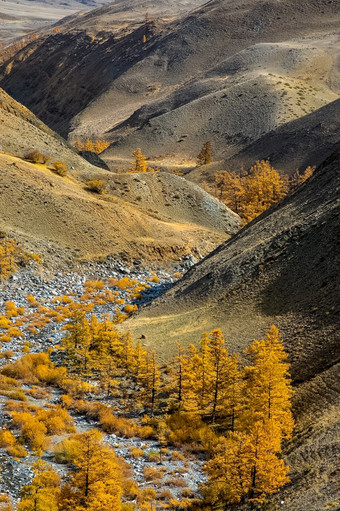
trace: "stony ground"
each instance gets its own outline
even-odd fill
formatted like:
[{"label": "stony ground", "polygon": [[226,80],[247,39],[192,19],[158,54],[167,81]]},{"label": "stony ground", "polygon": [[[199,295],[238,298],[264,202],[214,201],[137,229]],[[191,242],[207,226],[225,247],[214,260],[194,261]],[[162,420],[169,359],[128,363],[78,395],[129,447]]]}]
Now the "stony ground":
[{"label": "stony ground", "polygon": [[[27,307],[27,295],[32,295],[46,307],[55,307],[59,302],[52,302],[55,297],[66,295],[77,301],[84,292],[84,283],[88,280],[106,280],[112,277],[118,279],[128,276],[141,282],[148,282],[150,286],[139,301],[140,306],[149,302],[173,285],[173,282],[193,264],[193,259],[188,257],[169,272],[159,270],[144,269],[140,267],[128,268],[122,262],[114,261],[105,265],[90,263],[80,266],[74,271],[57,271],[48,275],[29,269],[13,275],[10,281],[0,287],[0,311],[4,310],[4,302],[11,300],[18,306]],[[196,495],[199,491],[199,484],[205,480],[202,469],[203,459],[187,453],[181,455],[178,448],[171,447],[157,460],[157,455],[162,447],[157,441],[135,438],[126,438],[113,434],[104,435],[104,441],[113,447],[117,455],[124,459],[131,466],[131,477],[142,488],[152,488],[159,492],[168,490],[174,498],[180,499],[184,490]],[[0,492],[7,493],[11,498],[14,504],[18,501],[21,487],[31,481],[33,475],[32,465],[38,458],[31,452],[23,459],[9,457],[4,448],[0,450],[0,461],[1,471]],[[23,346],[29,341],[31,353],[38,353],[58,344],[63,335],[62,324],[55,328],[54,324],[45,326],[37,336],[26,335],[24,340],[15,339],[1,345],[0,352],[13,351],[12,361],[23,356]],[[61,393],[59,389],[47,388],[50,397],[42,399],[28,398],[28,403],[46,408],[49,404],[57,404]],[[77,433],[100,427],[98,423],[71,411]],[[54,436],[49,450],[44,452],[43,459],[47,461],[62,475],[67,474],[67,467],[56,463],[53,459],[53,446],[64,437]],[[10,420],[4,409],[8,397],[0,395],[0,426],[10,425]],[[112,304],[95,305],[93,312],[98,316],[112,312]],[[160,475],[156,480],[146,480],[142,471],[148,467],[156,469]],[[131,454],[131,449],[137,447],[145,452],[136,460]],[[119,408],[119,404],[113,398],[108,401],[103,399],[106,403]],[[126,291],[120,290],[119,298],[128,299]],[[26,391],[30,390],[30,385],[23,385],[22,389]],[[156,459],[150,459],[150,454],[156,454]],[[0,362],[3,366],[7,361],[3,358]],[[153,283],[152,278],[159,281]]]}]

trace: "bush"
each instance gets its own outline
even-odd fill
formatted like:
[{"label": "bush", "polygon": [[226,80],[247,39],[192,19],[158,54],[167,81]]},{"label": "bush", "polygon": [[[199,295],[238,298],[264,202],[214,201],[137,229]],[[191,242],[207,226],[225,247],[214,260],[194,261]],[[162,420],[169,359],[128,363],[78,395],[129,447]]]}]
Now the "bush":
[{"label": "bush", "polygon": [[182,454],[176,451],[173,452],[171,457],[172,461],[185,461],[185,456]]},{"label": "bush", "polygon": [[33,163],[43,163],[43,164],[47,163],[50,159],[48,156],[41,153],[37,150],[31,150],[33,151],[29,151],[25,156],[25,159]]},{"label": "bush", "polygon": [[53,164],[53,168],[56,173],[60,176],[62,177],[66,176],[67,172],[68,169],[66,164],[64,163],[66,162],[59,161],[55,161]]},{"label": "bush", "polygon": [[143,471],[143,474],[146,481],[158,481],[162,480],[163,476],[163,474],[159,469],[151,467],[145,467]]},{"label": "bush", "polygon": [[138,447],[131,447],[130,449],[130,453],[131,455],[134,459],[138,459],[144,456],[144,451]]},{"label": "bush", "polygon": [[93,180],[86,183],[86,185],[87,189],[96,193],[100,194],[104,193],[105,187],[103,181],[99,180]]},{"label": "bush", "polygon": [[25,355],[20,359],[12,363],[6,365],[2,370],[2,374],[9,377],[19,379],[24,381],[27,383],[36,383],[41,382],[49,384],[58,384],[65,377],[66,369],[62,367],[56,368],[54,364],[50,359],[48,353],[40,353],[38,354],[29,354]]},{"label": "bush", "polygon": [[159,462],[160,460],[160,452],[157,450],[151,450],[147,453],[147,457],[149,462]]}]

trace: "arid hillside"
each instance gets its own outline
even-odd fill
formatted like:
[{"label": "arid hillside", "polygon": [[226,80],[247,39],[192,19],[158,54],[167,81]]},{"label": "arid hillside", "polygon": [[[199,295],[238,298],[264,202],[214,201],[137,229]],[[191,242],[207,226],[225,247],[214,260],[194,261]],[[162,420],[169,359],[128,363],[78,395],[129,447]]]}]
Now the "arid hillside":
[{"label": "arid hillside", "polygon": [[196,167],[186,172],[185,177],[202,186],[214,184],[216,172],[223,170],[239,172],[250,168],[257,160],[269,160],[274,167],[283,174],[292,174],[299,168],[301,172],[309,166],[316,166],[322,163],[326,157],[334,151],[339,143],[340,117],[340,100],[336,100],[308,115],[285,124],[268,133],[254,142],[232,157],[205,165]]},{"label": "arid hillside", "polygon": [[[339,98],[339,72],[336,64],[339,51],[337,36],[340,12],[337,3],[325,0],[296,2],[292,0],[282,2],[214,0],[186,15],[179,14],[175,20],[168,19],[166,9],[161,20],[162,6],[155,14],[146,15],[153,2],[145,4],[133,22],[134,11],[123,11],[124,3],[111,4],[88,14],[67,19],[58,34],[46,33],[15,54],[7,54],[1,69],[1,85],[16,98],[28,106],[50,126],[66,137],[103,136],[113,144],[104,155],[112,169],[126,166],[132,150],[140,146],[145,154],[168,167],[183,162],[194,164],[201,145],[209,138],[213,145],[214,159],[229,158],[273,130],[296,119],[307,119],[310,114]],[[184,2],[179,8],[193,6]]]},{"label": "arid hillside", "polygon": [[146,335],[147,345],[157,344],[159,350],[162,345],[165,357],[173,351],[176,341],[191,342],[199,339],[202,332],[218,327],[222,328],[233,349],[242,350],[252,337],[260,336],[269,325],[275,323],[282,330],[292,357],[292,371],[295,379],[305,380],[329,364],[330,354],[335,354],[336,324],[339,318],[339,304],[333,301],[339,297],[336,288],[339,259],[339,154],[336,153],[318,168],[314,175],[292,195],[256,219],[189,271],[177,285],[130,321],[130,327],[136,336]]},{"label": "arid hillside", "polygon": [[[239,217],[226,208],[222,203],[214,199],[199,187],[175,175],[162,173],[138,174],[115,174],[93,166],[83,159],[68,144],[34,116],[29,110],[13,100],[4,92],[0,90],[0,145],[1,215],[1,231],[13,235],[44,255],[46,262],[60,258],[60,263],[67,261],[97,258],[112,255],[123,257],[130,261],[134,258],[147,258],[151,261],[176,260],[192,252],[198,258],[204,256],[232,233],[236,232],[240,224]],[[51,158],[47,164],[34,164],[22,159],[28,150],[37,150]],[[105,187],[105,194],[92,193],[85,183],[94,179],[101,180]],[[65,162],[69,170],[64,178],[53,172],[53,163],[57,159]]]},{"label": "arid hillside", "polygon": [[193,268],[169,291],[126,323],[123,327],[131,330],[135,338],[142,337],[147,346],[157,348],[166,360],[176,349],[176,341],[186,344],[199,341],[202,332],[221,327],[231,350],[240,352],[255,338],[260,339],[271,324],[277,325],[282,333],[291,365],[291,371],[295,386],[294,409],[297,425],[293,440],[286,448],[286,455],[291,467],[291,483],[281,493],[279,500],[284,500],[287,511],[306,511],[306,501],[310,510],[326,509],[330,502],[336,502],[339,492],[337,463],[339,422],[338,411],[340,394],[339,379],[339,327],[340,300],[338,284],[339,266],[339,214],[340,156],[339,151],[326,160],[309,180],[280,204],[254,221]]},{"label": "arid hillside", "polygon": [[1,125],[0,138],[0,150],[17,156],[22,157],[30,150],[37,150],[44,154],[47,154],[52,160],[62,160],[70,167],[91,173],[97,169],[79,156],[75,150],[63,139],[49,128],[29,110],[21,104],[14,100],[4,91],[0,88],[0,121]]},{"label": "arid hillside", "polygon": [[30,32],[42,29],[44,27],[78,11],[84,11],[104,4],[106,0],[68,0],[64,1],[60,0],[20,0],[20,3],[13,0],[2,0],[0,7],[0,43],[6,44],[18,38],[27,36]]}]

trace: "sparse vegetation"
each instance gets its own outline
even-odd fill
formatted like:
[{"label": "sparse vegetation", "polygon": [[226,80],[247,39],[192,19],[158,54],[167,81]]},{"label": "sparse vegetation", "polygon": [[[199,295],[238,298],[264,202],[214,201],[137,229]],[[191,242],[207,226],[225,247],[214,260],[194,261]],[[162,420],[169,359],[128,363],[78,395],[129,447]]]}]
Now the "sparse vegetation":
[{"label": "sparse vegetation", "polygon": [[135,151],[133,151],[134,162],[132,167],[130,167],[130,172],[135,173],[155,172],[153,168],[148,166],[146,162],[146,158],[142,153],[141,149],[139,148]]},{"label": "sparse vegetation", "polygon": [[42,164],[47,164],[50,159],[50,157],[46,155],[43,154],[37,150],[30,150],[32,151],[28,151],[25,155],[25,159],[29,161],[30,162],[37,164],[39,163]]},{"label": "sparse vegetation", "polygon": [[6,280],[21,267],[25,267],[31,262],[37,263],[41,263],[41,259],[39,255],[31,253],[24,251],[21,245],[13,238],[8,237],[4,236],[5,237],[0,238],[0,281]]},{"label": "sparse vegetation", "polygon": [[205,142],[200,152],[197,157],[197,165],[200,166],[205,165],[211,163],[212,159],[212,150],[211,143],[212,142],[209,141]]},{"label": "sparse vegetation", "polygon": [[101,153],[110,146],[109,142],[108,142],[104,140],[97,139],[93,141],[91,139],[87,138],[86,138],[85,142],[83,142],[78,138],[75,143],[74,146],[78,151],[86,151],[93,152],[97,154]]},{"label": "sparse vegetation", "polygon": [[88,181],[86,184],[87,189],[91,191],[99,194],[103,194],[105,190],[105,186],[102,180],[90,180],[92,181]]},{"label": "sparse vegetation", "polygon": [[66,163],[62,161],[56,161],[54,162],[53,163],[53,169],[59,176],[64,177],[66,176],[68,169]]}]

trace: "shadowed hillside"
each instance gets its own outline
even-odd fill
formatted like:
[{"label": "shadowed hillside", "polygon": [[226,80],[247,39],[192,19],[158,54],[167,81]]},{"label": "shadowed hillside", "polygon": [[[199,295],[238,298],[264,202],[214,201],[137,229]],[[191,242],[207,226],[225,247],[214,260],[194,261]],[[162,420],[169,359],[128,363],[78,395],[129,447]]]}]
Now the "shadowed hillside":
[{"label": "shadowed hillside", "polygon": [[[59,34],[45,34],[3,63],[1,85],[60,133],[71,138],[88,135],[103,136],[113,143],[104,155],[111,167],[124,166],[133,149],[141,146],[145,154],[169,166],[184,160],[193,162],[203,142],[210,138],[214,148],[214,159],[228,158],[277,127],[315,111],[338,98],[339,76],[336,64],[338,45],[336,37],[339,15],[337,4],[326,0],[296,2],[292,0],[278,2],[214,0],[186,15],[179,16],[175,21],[157,18],[158,12],[146,19],[139,13],[135,21],[123,19],[128,15],[123,3],[106,6],[87,15],[66,20]],[[189,8],[185,2],[179,6]],[[116,23],[110,23],[116,16]]]},{"label": "shadowed hillside", "polygon": [[306,511],[307,501],[309,510],[329,509],[330,503],[336,504],[339,497],[339,467],[337,463],[339,452],[339,404],[340,399],[339,374],[339,316],[340,312],[339,279],[339,245],[340,235],[339,214],[340,156],[339,151],[325,161],[307,182],[275,208],[259,217],[188,272],[172,289],[125,324],[137,338],[144,334],[146,346],[155,348],[167,358],[176,352],[176,341],[186,344],[198,341],[203,331],[208,331],[221,326],[231,350],[240,352],[255,338],[260,339],[271,324],[277,324],[282,333],[291,365],[291,373],[295,383],[294,412],[297,423],[293,440],[286,446],[285,456],[291,467],[290,473],[291,481],[272,502],[284,501],[284,508],[290,511]]},{"label": "shadowed hillside", "polygon": [[334,301],[338,295],[336,289],[336,277],[338,273],[339,253],[338,249],[339,237],[338,209],[339,205],[339,157],[338,153],[324,163],[307,182],[273,209],[259,217],[188,272],[174,288],[135,317],[129,326],[136,335],[145,334],[149,345],[163,346],[164,356],[175,349],[175,341],[190,342],[199,339],[202,332],[218,327],[222,328],[233,349],[243,349],[252,337],[260,336],[272,322],[282,330],[292,357],[292,371],[296,379],[305,380],[328,365],[335,353],[336,322],[339,316],[339,304]]},{"label": "shadowed hillside", "polygon": [[[0,90],[0,114],[1,130],[0,134],[1,226],[2,231],[28,243],[34,250],[42,253],[47,263],[60,257],[60,262],[97,258],[113,255],[129,260],[144,258],[160,261],[178,260],[182,256],[193,253],[199,258],[207,254],[222,241],[237,230],[240,224],[239,217],[196,185],[174,175],[162,173],[138,174],[115,174],[93,166],[78,155],[76,151],[38,119],[27,109]],[[51,158],[47,164],[31,163],[22,159],[28,150],[37,150]],[[93,179],[103,181],[106,192],[102,195],[91,192],[85,183]],[[67,176],[62,177],[53,172],[53,164],[55,160],[64,161],[68,168]]]},{"label": "shadowed hillside", "polygon": [[288,123],[268,133],[235,155],[228,159],[195,168],[186,174],[186,178],[202,185],[206,183],[214,184],[216,171],[225,170],[238,172],[244,169],[249,169],[257,160],[268,160],[275,168],[283,173],[292,174],[298,169],[302,171],[309,166],[316,166],[322,163],[325,158],[335,150],[339,142],[340,116],[340,100],[336,100],[308,115]]}]

